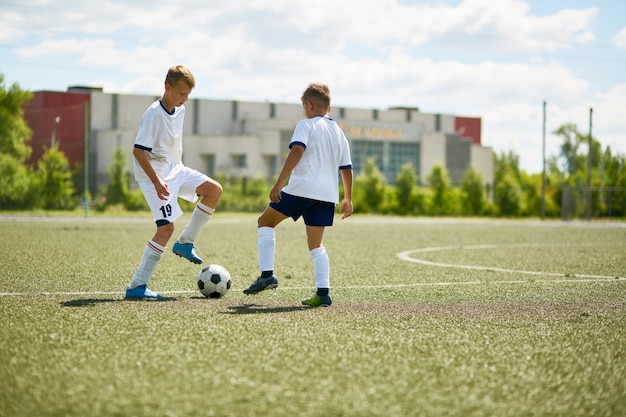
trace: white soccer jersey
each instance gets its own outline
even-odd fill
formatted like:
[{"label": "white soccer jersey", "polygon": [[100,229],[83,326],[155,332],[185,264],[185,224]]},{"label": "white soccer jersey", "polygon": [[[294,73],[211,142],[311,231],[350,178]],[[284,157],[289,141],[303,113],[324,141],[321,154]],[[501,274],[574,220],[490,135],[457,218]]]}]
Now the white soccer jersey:
[{"label": "white soccer jersey", "polygon": [[[176,107],[171,115],[161,104],[161,100],[157,100],[147,109],[142,118],[135,142],[135,147],[145,150],[152,166],[159,177],[165,181],[175,177],[177,172],[182,168],[182,144],[183,126],[185,110],[184,106]],[[137,161],[134,158],[134,174],[137,182],[150,180]]]},{"label": "white soccer jersey", "polygon": [[285,193],[306,198],[338,204],[339,200],[338,177],[339,169],[344,169],[352,167],[348,140],[339,126],[334,120],[327,117],[316,117],[300,120],[296,126],[290,144],[290,148],[297,144],[305,146],[305,151],[301,159],[291,173],[288,183],[283,189]]}]

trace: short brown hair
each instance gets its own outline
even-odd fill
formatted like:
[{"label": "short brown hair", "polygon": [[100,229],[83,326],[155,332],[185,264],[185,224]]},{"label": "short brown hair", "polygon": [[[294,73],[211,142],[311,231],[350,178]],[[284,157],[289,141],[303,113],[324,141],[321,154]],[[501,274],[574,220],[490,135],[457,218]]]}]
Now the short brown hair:
[{"label": "short brown hair", "polygon": [[330,91],[327,85],[320,83],[311,83],[303,93],[301,99],[303,103],[309,100],[314,102],[318,106],[327,109],[330,107],[330,99],[331,101]]},{"label": "short brown hair", "polygon": [[166,76],[165,83],[174,86],[181,82],[183,82],[189,87],[193,89],[195,86],[195,79],[193,75],[189,69],[181,65],[171,66]]}]

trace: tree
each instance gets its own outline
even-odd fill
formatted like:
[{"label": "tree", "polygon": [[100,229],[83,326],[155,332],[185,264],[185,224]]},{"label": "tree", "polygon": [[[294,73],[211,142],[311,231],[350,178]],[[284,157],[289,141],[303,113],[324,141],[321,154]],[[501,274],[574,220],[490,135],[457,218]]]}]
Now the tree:
[{"label": "tree", "polygon": [[458,193],[454,192],[448,170],[438,164],[433,167],[428,178],[428,183],[432,193],[431,213],[437,215],[447,215],[456,213],[458,210]]},{"label": "tree", "polygon": [[23,108],[32,97],[31,93],[23,91],[14,83],[8,90],[4,84],[4,76],[0,73],[0,206],[5,209],[32,209],[37,203],[36,192],[33,188],[35,179],[32,171],[25,164],[32,151],[28,143],[31,138],[32,133],[23,118]]},{"label": "tree", "polygon": [[511,172],[509,172],[496,184],[494,192],[494,201],[499,210],[499,214],[506,216],[518,216],[521,211],[522,196],[519,184]]},{"label": "tree", "polygon": [[570,123],[562,125],[556,130],[555,129],[554,134],[562,138],[562,143],[559,148],[559,155],[557,159],[558,166],[561,172],[564,172],[566,176],[573,174],[583,168],[585,164],[585,159],[579,153],[579,147],[581,143],[581,135],[577,130],[576,125]]},{"label": "tree", "polygon": [[417,175],[413,166],[410,162],[406,164],[402,165],[396,179],[394,187],[396,202],[395,212],[399,214],[404,214],[413,213],[417,207],[414,207],[414,196],[416,195],[415,191],[417,182]]},{"label": "tree", "polygon": [[52,148],[46,149],[42,157],[38,162],[35,175],[40,198],[39,204],[45,209],[55,209],[70,210],[76,208],[78,204],[78,199],[73,185],[72,176],[68,161],[64,154],[59,150],[57,144]]},{"label": "tree", "polygon": [[[122,207],[130,211],[143,210],[148,208],[146,201],[140,189],[136,189],[131,191],[130,186],[131,179],[130,174],[125,169],[125,156],[123,148],[118,147],[113,156],[113,162],[108,169],[108,183],[101,191],[100,197],[96,199],[94,208],[99,211],[105,211],[107,207],[114,206]],[[191,209],[195,206],[189,202]],[[182,200],[180,204],[186,204]]]},{"label": "tree", "polygon": [[366,163],[365,171],[358,175],[355,179],[354,195],[353,197],[355,209],[360,212],[378,212],[383,208],[386,197],[387,187],[387,182],[384,176],[375,163],[374,159],[368,159]]},{"label": "tree", "polygon": [[512,151],[507,153],[503,152],[494,155],[494,202],[496,209],[501,215],[510,216],[516,216],[520,215],[522,207],[522,193],[520,184],[521,176],[521,171],[519,168],[519,156]]},{"label": "tree", "polygon": [[626,155],[620,154],[612,157],[610,148],[608,146],[605,155],[605,186],[610,187],[613,189],[622,191],[609,192],[607,196],[607,214],[609,214],[608,210],[610,209],[610,216],[626,216]]},{"label": "tree", "polygon": [[461,180],[461,200],[462,210],[464,214],[475,215],[479,215],[483,213],[487,204],[486,195],[482,177],[470,164],[466,170]]},{"label": "tree", "polygon": [[109,181],[105,189],[106,205],[124,204],[128,198],[129,192],[129,179],[125,171],[125,156],[122,148],[118,147],[115,152],[113,164],[109,168]]},{"label": "tree", "polygon": [[8,90],[4,83],[4,76],[0,73],[0,153],[12,156],[20,163],[24,162],[30,157],[32,150],[28,143],[31,139],[32,132],[23,118],[24,114],[23,108],[32,98],[32,93],[21,90],[17,84],[13,84]]},{"label": "tree", "polygon": [[26,165],[22,164],[14,157],[8,154],[0,153],[0,206],[4,209],[32,209],[36,205],[38,196],[37,195],[36,187],[34,187],[34,177],[31,171]]},{"label": "tree", "polygon": [[[554,195],[560,205],[563,197],[568,203],[563,209],[575,215],[582,215],[586,210],[588,202],[591,202],[591,215],[596,216],[608,215],[609,205],[611,209],[611,215],[624,215],[624,203],[626,199],[624,188],[624,156],[620,155],[613,156],[608,146],[603,152],[601,143],[592,137],[590,143],[589,136],[579,132],[577,126],[573,124],[563,124],[554,133],[562,139],[558,155],[550,159],[551,177],[555,179],[559,191]],[[591,155],[591,171],[589,174],[589,155]],[[594,188],[590,191],[584,187],[590,185]]]}]

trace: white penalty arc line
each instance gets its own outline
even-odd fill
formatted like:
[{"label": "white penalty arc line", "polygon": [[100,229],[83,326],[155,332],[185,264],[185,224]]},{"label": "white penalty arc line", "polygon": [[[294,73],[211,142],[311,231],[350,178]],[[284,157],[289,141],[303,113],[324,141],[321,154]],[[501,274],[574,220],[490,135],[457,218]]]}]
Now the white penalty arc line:
[{"label": "white penalty arc line", "polygon": [[[586,280],[576,279],[548,280],[537,280],[534,282],[582,282],[602,280],[626,280],[626,278],[617,276],[610,276],[586,274],[543,272],[513,269],[507,269],[498,267],[456,264],[429,261],[412,257],[413,254],[420,253],[454,250],[481,249],[516,248],[536,248],[544,246],[540,244],[507,244],[502,245],[481,245],[459,246],[452,246],[432,247],[405,251],[397,254],[398,258],[405,261],[415,263],[431,266],[453,268],[499,272],[540,276],[548,276],[572,278],[583,278]],[[497,283],[508,283],[525,282],[527,281],[503,281]]]},{"label": "white penalty arc line", "polygon": [[[495,285],[507,285],[537,283],[547,284],[564,283],[584,283],[604,281],[605,282],[626,282],[626,278],[618,277],[604,277],[600,278],[576,279],[552,279],[527,281],[523,280],[476,281],[472,281],[417,283],[377,285],[339,286],[333,286],[335,290],[348,289],[388,289],[418,287],[435,287],[458,286]],[[39,295],[37,296],[123,296],[125,292],[105,292],[99,291],[87,292],[73,291],[71,292],[0,292],[0,297],[7,297],[11,296],[18,297]],[[169,295],[197,294],[198,292],[194,290],[175,290],[169,291],[158,291],[159,293]],[[311,287],[280,287],[276,290],[283,291],[294,291],[311,290]],[[239,291],[242,289],[231,289],[231,291]]]},{"label": "white penalty arc line", "polygon": [[[538,248],[546,245],[536,244],[504,244],[498,245],[490,244],[488,245],[452,246],[432,247],[405,251],[397,254],[400,259],[409,262],[431,266],[489,271],[540,276],[564,277],[561,279],[536,279],[532,281],[515,280],[482,281],[428,282],[397,284],[340,286],[332,286],[336,289],[370,289],[422,287],[453,286],[463,286],[493,284],[507,285],[535,283],[551,284],[556,283],[579,283],[603,281],[608,282],[626,282],[626,277],[582,274],[577,274],[542,272],[500,268],[496,267],[452,264],[428,261],[412,257],[411,254],[452,250],[512,248]],[[119,291],[106,292],[102,291],[71,291],[67,292],[0,292],[0,297],[15,296],[31,296],[35,295],[46,296],[117,296],[125,294]],[[158,291],[163,294],[179,295],[186,294],[196,294],[197,290],[173,290],[171,291]],[[287,291],[293,291],[310,290],[310,287],[279,287],[278,290]],[[241,289],[232,288],[231,291],[240,291]]]},{"label": "white penalty arc line", "polygon": [[[124,295],[124,291],[60,291],[58,292],[0,292],[0,297],[8,297],[13,296],[17,297],[38,295],[39,296],[115,296]],[[482,284],[482,282],[476,281],[468,282],[444,282],[422,283],[395,284],[381,285],[368,285],[346,286],[333,286],[334,289],[369,289],[392,288],[417,287],[440,286],[467,285],[473,285]],[[157,291],[161,294],[174,295],[193,294],[197,294],[199,291],[191,290],[162,290],[164,291]],[[311,290],[311,287],[279,287],[275,290],[284,291],[294,291]],[[231,288],[231,291],[239,292],[244,288]]]}]

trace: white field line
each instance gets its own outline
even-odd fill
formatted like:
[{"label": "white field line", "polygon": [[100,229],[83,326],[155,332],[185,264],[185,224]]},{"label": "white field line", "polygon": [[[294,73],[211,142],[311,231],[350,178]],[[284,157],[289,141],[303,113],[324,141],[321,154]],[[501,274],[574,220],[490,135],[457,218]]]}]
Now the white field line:
[{"label": "white field line", "polygon": [[[560,279],[538,280],[527,281],[523,280],[480,281],[442,282],[380,285],[333,286],[333,289],[379,289],[386,288],[391,289],[395,288],[457,286],[486,285],[497,285],[534,284],[586,283],[591,282],[626,282],[626,278],[616,277],[605,277],[601,278],[575,279]],[[120,291],[114,292],[108,292],[96,291],[90,292],[73,291],[69,292],[0,292],[0,297],[11,297],[32,296],[36,295],[41,296],[123,296],[124,292]],[[159,293],[175,295],[180,294],[195,294],[199,292],[195,290],[180,290],[176,291],[158,291]],[[276,290],[285,291],[295,291],[310,290],[312,287],[280,287]],[[242,289],[233,288],[231,291],[241,291]]]},{"label": "white field line", "polygon": [[[373,285],[333,286],[334,289],[363,289],[425,287],[449,286],[488,285],[492,284],[501,285],[509,285],[533,283],[548,284],[573,283],[583,283],[603,281],[608,282],[626,282],[626,277],[580,274],[543,272],[509,269],[495,267],[452,264],[434,262],[413,258],[411,254],[451,250],[507,248],[518,248],[541,247],[541,244],[510,244],[508,245],[487,245],[453,246],[431,247],[406,251],[396,254],[399,258],[405,261],[432,266],[490,271],[521,274],[540,276],[546,276],[563,277],[563,279],[535,279],[531,281],[519,280],[479,281],[444,282]],[[117,296],[124,295],[123,291],[112,292],[94,291],[72,291],[68,292],[0,292],[0,297],[18,296],[31,296],[35,295],[46,296]],[[196,294],[197,290],[175,290],[173,291],[158,291],[163,294]],[[278,290],[286,291],[303,290],[308,290],[312,287],[279,287]],[[232,288],[231,291],[241,291],[242,289]]]},{"label": "white field line", "polygon": [[[512,244],[508,245],[481,245],[459,246],[450,246],[434,247],[411,250],[398,253],[397,256],[401,259],[405,261],[431,266],[488,271],[543,276],[563,277],[567,278],[574,277],[584,278],[592,280],[624,280],[624,277],[598,275],[565,273],[543,272],[513,269],[506,269],[497,267],[456,264],[429,261],[412,257],[413,254],[431,252],[451,250],[484,249],[511,248],[537,248],[545,245],[537,244]],[[579,279],[566,279],[564,280],[536,280],[533,282],[579,282]],[[500,283],[513,283],[518,281],[503,281]]]}]

